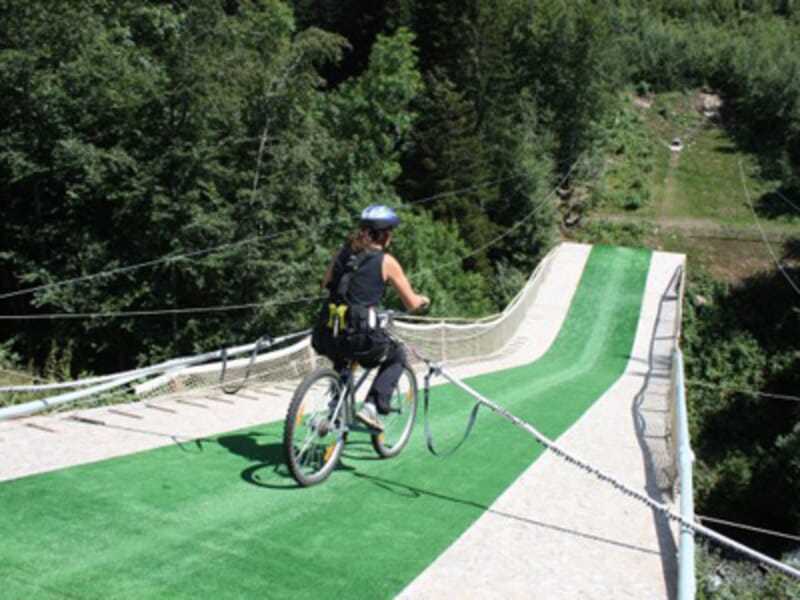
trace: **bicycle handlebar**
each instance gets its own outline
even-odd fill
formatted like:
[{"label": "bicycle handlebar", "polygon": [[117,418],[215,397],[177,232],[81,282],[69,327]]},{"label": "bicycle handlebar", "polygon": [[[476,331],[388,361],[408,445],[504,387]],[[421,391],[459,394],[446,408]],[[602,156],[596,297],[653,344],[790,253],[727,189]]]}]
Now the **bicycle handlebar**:
[{"label": "bicycle handlebar", "polygon": [[381,328],[385,328],[389,326],[394,318],[398,316],[403,316],[409,313],[406,311],[398,311],[391,309],[386,309],[377,311],[378,322],[379,322]]},{"label": "bicycle handlebar", "polygon": [[430,307],[430,301],[428,303],[416,309],[410,310],[405,310],[383,309],[377,311],[378,320],[382,327],[386,327],[391,323],[394,318],[399,317],[407,316],[419,310],[425,310]]}]

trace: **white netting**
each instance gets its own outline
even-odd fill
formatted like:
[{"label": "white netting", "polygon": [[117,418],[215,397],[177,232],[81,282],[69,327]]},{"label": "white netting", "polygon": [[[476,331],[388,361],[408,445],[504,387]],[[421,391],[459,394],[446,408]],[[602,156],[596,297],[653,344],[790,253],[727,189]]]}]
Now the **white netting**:
[{"label": "white netting", "polygon": [[525,285],[510,303],[503,312],[493,316],[475,320],[435,319],[413,318],[414,322],[396,321],[392,329],[397,335],[412,345],[428,358],[447,364],[451,364],[456,361],[493,355],[503,349],[513,338],[536,296],[545,274],[558,250],[556,247],[539,264]]},{"label": "white netting", "polygon": [[265,352],[255,357],[246,357],[227,361],[227,363],[219,362],[185,368],[159,376],[135,387],[134,392],[141,398],[149,398],[207,388],[237,389],[243,385],[250,385],[268,382],[276,382],[294,381],[326,362],[324,358],[317,356],[311,347],[309,335],[284,349]]},{"label": "white netting", "polygon": [[[541,261],[526,284],[503,312],[493,316],[475,320],[453,319],[431,319],[415,318],[414,322],[394,321],[392,331],[427,356],[440,362],[451,363],[455,361],[492,355],[499,351],[511,341],[521,322],[534,300],[545,273],[559,248],[555,248]],[[186,367],[162,375],[135,387],[134,391],[140,398],[150,398],[209,387],[236,388],[242,385],[295,381],[319,366],[328,363],[327,359],[317,356],[311,347],[309,335],[287,348],[262,353],[251,361],[251,357],[196,366]],[[226,370],[222,382],[223,366]]]}]

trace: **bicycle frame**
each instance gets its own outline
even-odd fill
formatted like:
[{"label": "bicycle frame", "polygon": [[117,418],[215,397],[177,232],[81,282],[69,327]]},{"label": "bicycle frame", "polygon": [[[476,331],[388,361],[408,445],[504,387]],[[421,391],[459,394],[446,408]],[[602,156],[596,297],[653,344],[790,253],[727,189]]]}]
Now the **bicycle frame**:
[{"label": "bicycle frame", "polygon": [[344,370],[340,372],[340,378],[343,384],[343,388],[333,413],[330,418],[330,423],[336,423],[341,413],[343,406],[345,413],[341,433],[345,433],[350,430],[366,430],[366,428],[355,427],[356,422],[355,413],[356,393],[368,378],[373,369],[365,369],[354,385],[354,375],[358,365],[355,361],[351,361]]},{"label": "bicycle frame", "polygon": [[[346,414],[342,434],[350,430],[365,431],[370,431],[368,428],[355,426],[357,422],[355,415],[355,406],[356,400],[355,395],[375,368],[369,368],[364,370],[357,382],[353,384],[354,377],[355,372],[359,365],[355,360],[351,360],[339,374],[344,386],[344,402],[338,399],[336,408],[330,418],[330,422],[335,423],[340,414],[340,410],[343,404],[345,404]],[[397,313],[393,311],[382,311],[378,314],[383,327],[387,327],[393,317],[402,313]],[[395,336],[390,334],[395,343],[401,344],[404,343]]]},{"label": "bicycle frame", "polygon": [[418,405],[417,378],[410,366],[404,362],[400,382],[393,388],[387,413],[393,415],[381,421],[378,429],[362,423],[356,411],[357,394],[376,368],[365,368],[360,375],[358,361],[350,360],[338,371],[324,365],[306,376],[295,391],[284,424],[283,446],[288,465],[292,475],[299,484],[304,487],[321,483],[331,474],[339,460],[350,431],[369,433],[373,448],[381,458],[392,458],[398,455],[409,441]]}]

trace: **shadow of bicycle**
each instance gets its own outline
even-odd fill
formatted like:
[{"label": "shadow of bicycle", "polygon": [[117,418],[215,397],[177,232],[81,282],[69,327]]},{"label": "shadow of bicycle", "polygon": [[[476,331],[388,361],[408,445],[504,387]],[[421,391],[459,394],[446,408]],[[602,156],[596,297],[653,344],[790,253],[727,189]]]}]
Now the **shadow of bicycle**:
[{"label": "shadow of bicycle", "polygon": [[257,431],[221,436],[216,440],[222,447],[252,463],[240,473],[240,477],[249,484],[276,489],[290,489],[299,487],[294,480],[285,464],[283,445],[276,435]]},{"label": "shadow of bicycle", "polygon": [[[282,439],[278,435],[256,431],[243,432],[217,438],[216,442],[233,454],[241,457],[252,463],[240,473],[240,477],[249,484],[272,489],[295,489],[302,488],[295,481],[287,467]],[[352,472],[356,469],[346,464],[344,460],[377,460],[370,443],[365,440],[352,440],[347,443],[335,471],[344,471]]]}]

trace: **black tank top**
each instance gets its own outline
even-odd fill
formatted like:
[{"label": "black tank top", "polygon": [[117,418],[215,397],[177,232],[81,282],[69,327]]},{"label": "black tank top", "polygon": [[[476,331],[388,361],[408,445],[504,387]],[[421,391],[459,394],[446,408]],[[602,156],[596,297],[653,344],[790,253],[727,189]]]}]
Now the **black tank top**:
[{"label": "black tank top", "polygon": [[[346,302],[362,306],[379,306],[385,290],[385,283],[382,273],[382,266],[384,255],[383,251],[365,251],[357,255],[361,261],[360,265],[350,278],[346,298],[338,299]],[[340,252],[335,261],[331,281],[328,286],[332,296],[336,295],[337,288],[342,277],[347,271],[347,263],[354,254],[347,245]]]}]

